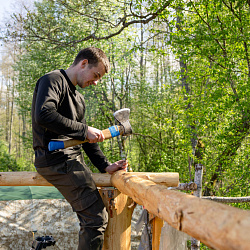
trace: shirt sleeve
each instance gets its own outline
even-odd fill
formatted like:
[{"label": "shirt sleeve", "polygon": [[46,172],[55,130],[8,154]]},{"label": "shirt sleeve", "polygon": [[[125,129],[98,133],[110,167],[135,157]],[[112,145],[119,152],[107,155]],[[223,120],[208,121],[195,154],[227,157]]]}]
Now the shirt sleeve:
[{"label": "shirt sleeve", "polygon": [[37,123],[42,126],[56,134],[61,135],[67,136],[76,139],[81,140],[85,140],[87,135],[88,127],[86,124],[68,118],[62,115],[58,112],[58,108],[63,92],[65,86],[63,86],[63,81],[59,77],[55,78],[51,78],[47,75],[44,75],[39,81],[37,88],[34,118]]},{"label": "shirt sleeve", "polygon": [[95,167],[97,167],[100,172],[102,173],[106,173],[105,168],[111,164],[107,159],[101,150],[98,144],[99,143],[89,143],[87,142],[82,144],[82,147],[86,154],[89,158]]}]

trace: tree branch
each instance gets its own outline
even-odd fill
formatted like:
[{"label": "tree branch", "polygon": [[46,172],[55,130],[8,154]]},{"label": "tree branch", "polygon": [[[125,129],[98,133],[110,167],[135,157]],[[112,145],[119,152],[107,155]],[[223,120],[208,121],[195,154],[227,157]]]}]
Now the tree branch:
[{"label": "tree branch", "polygon": [[[41,32],[39,32],[29,25],[30,26],[26,26],[26,33],[20,34],[19,37],[23,40],[31,39],[32,41],[41,40],[45,41],[58,46],[74,46],[76,44],[90,40],[95,40],[99,41],[102,40],[106,40],[116,36],[120,34],[127,28],[132,25],[141,23],[146,24],[153,20],[167,8],[174,1],[172,0],[167,1],[154,12],[150,12],[143,15],[138,15],[133,12],[130,14],[124,13],[123,17],[119,18],[119,21],[115,24],[108,20],[99,16],[95,17],[96,13],[88,14],[82,12],[74,8],[65,2],[65,1],[59,0],[57,2],[69,10],[74,12],[80,15],[94,20],[99,23],[100,22],[109,24],[111,27],[109,35],[99,36],[97,34],[97,30],[86,36],[80,39],[67,42],[61,41],[60,38],[57,40],[52,38],[50,34],[51,34],[51,29],[47,33],[43,28],[42,30],[42,25],[40,26]],[[24,23],[25,21],[20,15],[18,19],[17,14],[15,17],[16,21]],[[11,35],[16,38],[18,36],[14,31]],[[28,16],[26,18],[33,21],[34,17]],[[112,33],[112,29],[118,28],[121,24],[121,27],[117,30]],[[134,20],[127,21],[129,18],[134,18]]]},{"label": "tree branch", "polygon": [[202,199],[212,200],[217,202],[228,203],[239,203],[250,202],[250,196],[242,197],[224,197],[208,196],[203,196]]}]

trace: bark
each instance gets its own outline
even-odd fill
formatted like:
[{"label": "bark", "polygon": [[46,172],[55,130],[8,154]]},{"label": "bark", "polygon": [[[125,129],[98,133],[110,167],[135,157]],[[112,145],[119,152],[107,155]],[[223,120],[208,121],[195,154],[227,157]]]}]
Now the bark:
[{"label": "bark", "polygon": [[224,203],[239,203],[250,202],[250,196],[242,197],[224,197],[208,196],[204,196],[206,197],[202,197],[202,199],[205,199],[214,201]]},{"label": "bark", "polygon": [[[203,166],[201,164],[197,164],[195,167],[195,178],[194,182],[195,182],[197,186],[197,190],[194,191],[193,195],[199,198],[201,198],[202,194],[202,182],[203,170]],[[194,238],[192,238],[191,241],[191,250],[196,250],[200,249],[200,241]]]},{"label": "bark", "polygon": [[195,190],[197,189],[197,184],[194,182],[190,182],[188,183],[181,183],[177,186],[179,187],[170,187],[167,189],[172,190],[180,190],[184,191]]},{"label": "bark", "polygon": [[11,93],[12,91],[11,104],[10,116],[10,120],[9,127],[10,127],[9,132],[9,154],[11,154],[12,144],[12,130],[13,124],[14,108],[14,80],[12,85],[12,89]]}]

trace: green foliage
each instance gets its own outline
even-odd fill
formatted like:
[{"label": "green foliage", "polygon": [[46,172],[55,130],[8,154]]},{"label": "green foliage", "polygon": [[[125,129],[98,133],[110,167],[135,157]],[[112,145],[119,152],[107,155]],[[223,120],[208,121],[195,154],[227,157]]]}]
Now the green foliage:
[{"label": "green foliage", "polygon": [[23,158],[24,159],[16,159],[12,154],[11,156],[8,152],[8,149],[4,142],[2,141],[0,141],[0,171],[4,172],[13,171],[34,171],[34,166],[32,166],[32,164]]},{"label": "green foliage", "polygon": [[[198,162],[204,164],[204,195],[235,196],[248,196],[249,160],[250,98],[249,7],[246,1],[173,1],[171,7],[162,11],[156,19],[147,25],[141,26],[137,24],[125,28],[122,33],[108,39],[98,40],[120,29],[124,14],[129,8],[130,2],[81,1],[73,0],[70,1],[38,1],[33,11],[29,10],[24,16],[13,16],[16,23],[21,22],[24,30],[21,46],[22,51],[15,66],[18,73],[18,82],[16,88],[18,95],[16,99],[19,109],[19,114],[23,116],[29,125],[22,142],[24,146],[31,149],[32,143],[30,112],[34,87],[39,77],[53,69],[69,67],[80,48],[91,46],[96,46],[106,51],[111,63],[111,72],[103,78],[97,86],[79,91],[85,96],[87,110],[86,119],[89,125],[100,129],[104,129],[114,124],[113,111],[127,107],[131,109],[130,119],[134,133],[129,139],[117,138],[101,143],[100,146],[112,163],[121,157],[121,148],[126,153],[133,171],[151,171],[155,172],[174,171],[179,172],[181,182],[188,182],[194,178],[194,165]],[[126,21],[139,20],[146,11],[154,12],[167,1],[134,1]],[[88,40],[94,32],[96,39]],[[248,204],[236,205],[246,209]],[[204,146],[193,145],[199,141]],[[91,163],[86,159],[87,164],[92,168]]]},{"label": "green foliage", "polygon": [[249,174],[249,153],[246,145],[249,143],[249,131],[250,125],[249,109],[250,105],[249,94],[249,74],[250,70],[249,63],[249,25],[248,4],[244,2],[220,1],[199,1],[189,3],[182,11],[178,10],[170,28],[171,32],[169,43],[173,48],[176,56],[182,59],[186,67],[185,73],[180,74],[180,78],[188,87],[184,93],[182,109],[185,113],[184,124],[195,129],[195,134],[206,144],[202,159],[198,159],[205,167],[204,180],[205,194],[209,195],[236,196],[249,196],[249,189],[245,184]]}]

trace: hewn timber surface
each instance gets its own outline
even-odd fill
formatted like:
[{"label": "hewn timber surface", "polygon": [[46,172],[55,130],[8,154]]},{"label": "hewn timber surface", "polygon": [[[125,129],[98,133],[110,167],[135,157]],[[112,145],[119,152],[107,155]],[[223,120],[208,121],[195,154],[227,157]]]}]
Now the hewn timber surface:
[{"label": "hewn timber surface", "polygon": [[199,240],[211,248],[225,250],[249,250],[250,242],[249,231],[250,233],[250,212],[242,210],[223,204],[207,200],[205,200],[177,191],[170,190],[162,185],[158,185],[151,181],[140,178],[140,177],[128,175],[127,172],[119,171],[112,175],[111,181],[114,186],[124,193],[131,197],[136,202],[142,205],[150,212],[169,223],[173,227],[188,234],[193,237]]}]

